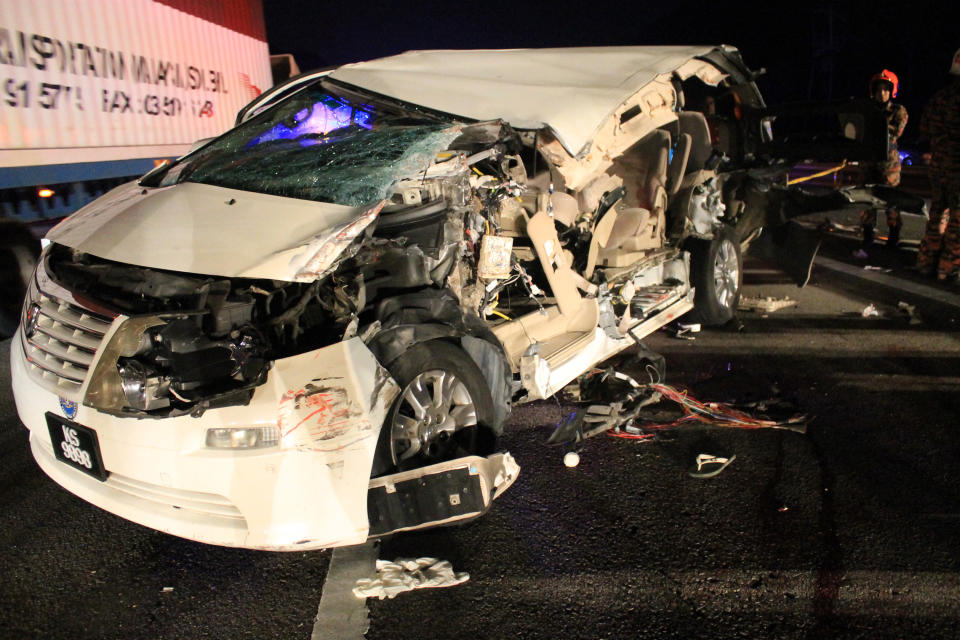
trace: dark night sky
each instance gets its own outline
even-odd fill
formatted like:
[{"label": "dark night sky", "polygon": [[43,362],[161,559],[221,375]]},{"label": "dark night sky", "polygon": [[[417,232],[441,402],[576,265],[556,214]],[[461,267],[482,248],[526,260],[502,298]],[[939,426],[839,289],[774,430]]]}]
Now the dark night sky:
[{"label": "dark night sky", "polygon": [[[901,79],[900,101],[907,107],[912,119],[904,138],[914,137],[920,112],[929,95],[944,83],[951,56],[960,45],[960,0],[888,0],[837,2],[718,2],[710,3],[679,0],[657,2],[592,0],[553,2],[432,0],[381,2],[324,0],[263,0],[270,53],[293,53],[302,70],[386,56],[412,49],[487,48],[728,43],[739,47],[748,65],[769,71],[758,82],[769,103],[818,98],[865,95],[869,77],[884,67],[893,70]],[[832,6],[833,34],[832,41],[824,7]]]}]

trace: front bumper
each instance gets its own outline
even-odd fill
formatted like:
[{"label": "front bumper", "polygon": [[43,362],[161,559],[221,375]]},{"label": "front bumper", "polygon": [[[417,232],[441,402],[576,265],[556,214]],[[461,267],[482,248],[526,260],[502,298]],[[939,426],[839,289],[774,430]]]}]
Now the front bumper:
[{"label": "front bumper", "polygon": [[[160,419],[123,418],[106,414],[79,403],[73,421],[96,431],[103,461],[109,475],[104,483],[55,459],[44,414],[64,415],[60,396],[36,382],[19,340],[12,342],[11,367],[14,395],[20,418],[30,431],[31,450],[40,467],[58,484],[89,502],[119,516],[160,531],[210,544],[270,550],[305,550],[360,543],[368,538],[367,496],[371,466],[381,425],[399,389],[361,341],[355,338],[319,350],[276,361],[265,384],[257,388],[249,405],[210,409],[199,417],[183,416]],[[210,449],[205,446],[206,429],[225,426],[280,426],[282,438],[279,447],[247,451]]]}]

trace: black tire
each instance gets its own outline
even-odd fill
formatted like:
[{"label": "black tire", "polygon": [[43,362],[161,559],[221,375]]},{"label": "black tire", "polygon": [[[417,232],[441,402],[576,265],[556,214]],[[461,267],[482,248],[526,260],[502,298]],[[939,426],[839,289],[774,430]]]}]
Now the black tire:
[{"label": "black tire", "polygon": [[738,237],[733,228],[725,224],[716,229],[713,240],[690,239],[687,243],[687,248],[691,254],[691,280],[696,289],[692,318],[704,324],[712,326],[723,325],[733,318],[739,302],[742,285],[742,256]]},{"label": "black tire", "polygon": [[0,336],[7,337],[13,335],[19,323],[23,301],[40,253],[40,244],[27,228],[18,223],[0,222]]},{"label": "black tire", "polygon": [[[486,455],[492,452],[494,439],[488,425],[492,424],[494,413],[491,392],[482,373],[468,354],[453,344],[438,339],[415,345],[388,367],[401,390],[389,412],[380,434],[372,470],[373,477],[428,465],[469,455]],[[437,382],[443,387],[443,380],[452,380],[449,408],[444,408],[447,398],[426,409],[427,416],[418,420],[410,397],[424,392],[424,384],[436,402]],[[464,392],[468,397],[475,417],[464,421],[472,424],[462,424],[453,416],[470,416],[470,409],[464,409]],[[411,430],[413,422],[417,422],[416,433],[423,436],[414,445]],[[454,423],[439,419],[437,415],[449,417]],[[436,371],[453,378],[437,378]]]}]

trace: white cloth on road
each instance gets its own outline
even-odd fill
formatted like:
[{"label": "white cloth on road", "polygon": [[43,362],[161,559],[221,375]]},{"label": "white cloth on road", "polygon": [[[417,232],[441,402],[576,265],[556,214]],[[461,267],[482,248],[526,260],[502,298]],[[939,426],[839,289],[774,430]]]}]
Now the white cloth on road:
[{"label": "white cloth on road", "polygon": [[453,586],[469,580],[469,573],[455,573],[449,561],[441,561],[435,558],[420,558],[416,559],[398,559],[394,561],[376,560],[377,576],[371,579],[359,579],[353,591],[354,595],[358,598],[376,597],[380,599],[393,598],[399,593],[420,588],[432,588]]}]

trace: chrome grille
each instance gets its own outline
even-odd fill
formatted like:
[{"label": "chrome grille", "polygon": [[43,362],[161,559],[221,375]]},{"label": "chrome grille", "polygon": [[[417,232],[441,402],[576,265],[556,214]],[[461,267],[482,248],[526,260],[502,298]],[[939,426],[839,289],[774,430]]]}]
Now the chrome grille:
[{"label": "chrome grille", "polygon": [[39,290],[35,283],[30,288],[27,301],[28,308],[35,304],[38,308],[37,318],[31,327],[24,326],[21,335],[31,377],[43,387],[68,399],[79,401],[79,393],[104,337],[112,323],[112,318],[92,312],[72,301],[57,298]]}]

